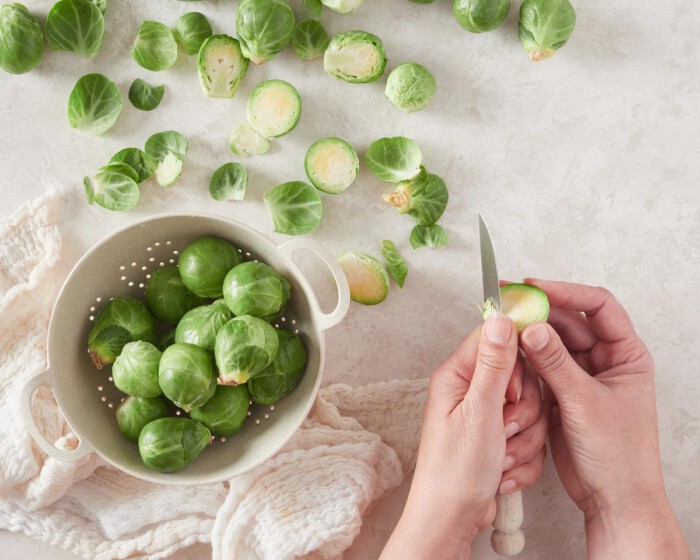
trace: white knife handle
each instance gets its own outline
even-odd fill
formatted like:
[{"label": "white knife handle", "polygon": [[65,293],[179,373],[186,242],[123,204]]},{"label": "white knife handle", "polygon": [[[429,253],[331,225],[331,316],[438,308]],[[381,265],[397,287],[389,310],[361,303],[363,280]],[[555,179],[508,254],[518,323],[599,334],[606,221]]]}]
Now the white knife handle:
[{"label": "white knife handle", "polygon": [[518,554],[523,550],[525,542],[525,538],[523,533],[520,529],[523,521],[523,506],[522,493],[520,491],[508,494],[497,494],[496,498],[497,508],[497,512],[493,524],[494,530],[491,535],[491,541],[492,549],[501,556],[513,556]]}]

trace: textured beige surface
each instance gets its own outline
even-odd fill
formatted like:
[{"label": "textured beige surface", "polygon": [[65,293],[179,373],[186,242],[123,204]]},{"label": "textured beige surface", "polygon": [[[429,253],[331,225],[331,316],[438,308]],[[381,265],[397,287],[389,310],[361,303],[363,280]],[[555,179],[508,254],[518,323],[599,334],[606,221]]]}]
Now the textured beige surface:
[{"label": "textured beige surface", "polygon": [[[379,254],[379,240],[392,238],[405,254],[411,268],[404,291],[394,290],[380,308],[353,306],[346,322],[329,334],[326,380],[361,384],[373,380],[426,376],[478,320],[474,304],[481,298],[475,212],[484,212],[493,231],[502,277],[514,280],[526,274],[606,285],[624,302],[656,358],[663,461],[669,494],[693,550],[700,551],[700,523],[697,519],[700,412],[698,297],[696,285],[700,272],[700,196],[698,192],[700,133],[700,48],[697,41],[700,6],[687,0],[661,5],[577,1],[578,26],[571,43],[547,62],[530,64],[516,39],[517,3],[502,28],[486,35],[469,35],[456,24],[447,1],[418,6],[403,0],[369,0],[354,15],[323,14],[330,33],[362,27],[383,37],[392,67],[411,59],[433,70],[439,90],[426,110],[406,116],[383,99],[383,80],[369,85],[349,85],[324,75],[320,61],[301,63],[290,49],[263,67],[252,67],[234,100],[208,100],[199,94],[193,58],[181,56],[175,68],[156,74],[139,68],[127,53],[141,19],[156,19],[172,25],[179,14],[197,8],[211,17],[216,32],[234,32],[234,9],[231,2],[217,1],[193,5],[167,0],[114,0],[107,14],[107,33],[101,53],[90,62],[66,53],[49,53],[36,71],[24,76],[0,75],[0,217],[52,186],[69,185],[79,190],[82,176],[107,162],[112,153],[129,145],[141,146],[152,132],[175,128],[189,137],[190,149],[181,181],[168,190],[145,184],[138,209],[122,216],[85,206],[78,196],[68,200],[62,220],[74,224],[59,271],[67,272],[77,257],[99,237],[135,218],[155,212],[193,209],[223,213],[271,233],[271,224],[261,201],[263,192],[279,182],[304,178],[303,159],[307,147],[320,136],[338,135],[363,152],[374,138],[401,134],[413,137],[423,149],[425,166],[447,180],[452,203],[443,220],[451,241],[446,249],[413,251],[407,242],[412,220],[379,203],[379,194],[388,190],[363,167],[356,183],[341,197],[324,196],[325,218],[314,237],[335,252],[358,250]],[[297,87],[305,104],[298,129],[275,142],[270,154],[244,161],[250,176],[249,195],[244,203],[217,203],[208,199],[207,182],[213,169],[234,159],[225,142],[231,128],[245,119],[245,98],[260,79],[285,78]],[[103,138],[84,137],[69,128],[65,119],[66,98],[79,75],[101,70],[115,80],[125,96],[134,77],[168,87],[162,106],[153,113],[137,112],[127,101],[117,125]],[[520,558],[583,558],[584,548],[580,517],[563,493],[549,462],[540,484],[524,493],[526,548]],[[407,485],[377,505],[347,559],[375,558],[400,512]],[[0,541],[8,557],[62,558],[61,552],[18,536],[1,535]],[[493,558],[486,533],[476,542],[474,558]],[[27,0],[27,6],[45,18],[49,3]],[[206,558],[205,547],[179,558]],[[306,17],[300,2],[293,3],[296,14]]]}]

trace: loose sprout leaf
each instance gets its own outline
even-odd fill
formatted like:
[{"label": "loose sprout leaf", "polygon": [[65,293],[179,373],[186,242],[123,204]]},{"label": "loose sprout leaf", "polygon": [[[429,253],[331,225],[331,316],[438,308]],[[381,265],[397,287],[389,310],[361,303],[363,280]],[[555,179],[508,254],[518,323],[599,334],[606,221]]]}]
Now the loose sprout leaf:
[{"label": "loose sprout leaf", "polygon": [[267,80],[259,84],[250,94],[247,104],[247,115],[249,123],[258,133],[268,139],[285,135],[295,128],[299,120],[302,108],[301,99],[296,89],[290,83],[280,80]]},{"label": "loose sprout leaf", "polygon": [[99,169],[100,172],[109,171],[123,174],[132,179],[133,181],[138,182],[138,174],[134,168],[127,164],[123,162],[110,162],[105,166]]},{"label": "loose sprout leaf", "polygon": [[179,132],[173,131],[164,131],[153,135],[147,140],[144,151],[155,163],[155,168],[156,180],[160,186],[166,187],[172,185],[179,178],[182,168],[187,150],[187,143],[185,138]]},{"label": "loose sprout leaf", "polygon": [[382,256],[389,272],[399,287],[403,288],[406,277],[408,273],[408,265],[399,252],[395,244],[389,240],[385,240],[381,242],[382,252]]},{"label": "loose sprout leaf", "polygon": [[165,90],[165,85],[156,86],[152,86],[140,78],[136,78],[130,87],[128,95],[129,99],[135,108],[145,111],[151,111],[158,107],[162,100]]},{"label": "loose sprout leaf", "polygon": [[162,71],[172,66],[177,61],[177,44],[170,29],[165,25],[161,23],[153,21],[143,21],[135,39],[131,53],[133,58],[139,65],[148,70],[155,71]]},{"label": "loose sprout leaf", "polygon": [[334,36],[324,54],[324,68],[328,74],[335,78],[351,83],[366,83],[378,80],[384,72],[387,61],[383,44],[380,38],[368,32],[358,30],[339,33]]},{"label": "loose sprout leaf", "polygon": [[125,211],[130,209],[138,203],[139,197],[139,191],[138,184],[129,176],[119,172],[115,171],[108,166],[105,170],[99,172],[92,178],[86,177],[84,180],[84,187],[89,204],[95,203],[109,210],[116,211]]},{"label": "loose sprout leaf", "polygon": [[318,58],[324,55],[324,53],[330,42],[330,38],[320,22],[313,19],[300,22],[296,25],[292,41],[293,47],[298,57],[303,60],[310,60]]},{"label": "loose sprout leaf", "polygon": [[204,14],[197,12],[189,12],[179,17],[172,35],[188,55],[193,55],[198,53],[205,40],[213,34],[212,27]]},{"label": "loose sprout leaf", "polygon": [[264,196],[265,203],[273,220],[275,232],[291,235],[298,235],[313,232],[319,225],[323,215],[323,208],[320,196],[315,188],[303,182],[294,181],[281,184],[267,191]]},{"label": "loose sprout leaf", "polygon": [[71,127],[93,135],[102,135],[114,125],[121,111],[123,104],[122,96],[116,85],[108,78],[101,74],[87,74],[79,79],[70,94],[68,102],[68,119]]},{"label": "loose sprout leaf", "polygon": [[321,0],[303,0],[306,7],[312,14],[316,19],[320,19],[322,14],[322,5]]},{"label": "loose sprout leaf", "polygon": [[[547,321],[550,307],[546,293],[537,287],[526,284],[512,283],[500,288],[501,298],[501,312],[511,318],[515,323],[518,333],[522,332],[527,325],[540,321]],[[482,314],[485,319],[496,310],[491,300],[486,301],[482,310]]]},{"label": "loose sprout leaf", "polygon": [[409,240],[412,247],[415,249],[423,247],[439,247],[447,244],[447,235],[445,231],[441,226],[434,224],[435,225],[428,226],[416,225],[411,232]]},{"label": "loose sprout leaf", "polygon": [[107,5],[107,0],[88,0],[91,2],[99,9],[102,14],[106,13]]},{"label": "loose sprout leaf", "polygon": [[389,281],[387,273],[382,264],[375,258],[367,254],[355,251],[346,253],[340,256],[338,260],[345,274],[349,285],[351,300],[367,305],[375,305],[385,300],[389,290]]},{"label": "loose sprout leaf", "polygon": [[244,56],[258,65],[272,59],[290,43],[293,35],[295,22],[293,13],[286,0],[242,0],[238,7],[236,17],[236,31]]},{"label": "loose sprout leaf", "polygon": [[540,61],[550,57],[560,48],[565,45],[574,31],[576,20],[576,15],[574,9],[568,0],[526,0],[521,4],[520,11],[518,33],[519,38],[529,56],[532,61]]},{"label": "loose sprout leaf", "polygon": [[409,0],[412,2],[418,4],[429,4],[434,2],[436,0]]},{"label": "loose sprout leaf", "polygon": [[351,13],[357,10],[359,6],[363,4],[364,0],[321,0],[322,4],[331,10],[337,13],[344,14]]},{"label": "loose sprout leaf", "polygon": [[73,52],[86,58],[92,58],[100,49],[104,34],[104,17],[99,8],[89,0],[59,0],[49,12],[46,23],[46,35],[50,48],[54,50],[65,50]]},{"label": "loose sprout leaf", "polygon": [[148,179],[153,175],[154,169],[156,164],[151,157],[141,150],[137,148],[124,148],[111,157],[110,163],[117,162],[123,162],[132,168],[137,173],[138,181],[140,183]]},{"label": "loose sprout leaf", "polygon": [[330,194],[338,194],[346,190],[354,181],[359,169],[359,160],[356,152],[348,143],[341,139],[333,137],[319,139],[311,145],[305,157],[305,171],[310,181],[317,189]]},{"label": "loose sprout leaf", "polygon": [[223,165],[214,172],[211,178],[209,186],[209,191],[212,198],[218,201],[235,200],[243,200],[246,190],[248,181],[247,174],[242,164],[230,162]]},{"label": "loose sprout leaf", "polygon": [[455,17],[460,25],[465,29],[473,33],[478,33],[490,31],[498,27],[505,20],[510,8],[511,0],[454,0],[453,9]]},{"label": "loose sprout leaf", "polygon": [[403,137],[380,138],[371,144],[365,156],[365,161],[370,169],[382,180],[396,183],[414,178],[420,171],[422,154],[417,144],[411,139]]},{"label": "loose sprout leaf", "polygon": [[243,55],[239,41],[226,35],[213,35],[204,41],[199,51],[198,60],[198,75],[202,91],[210,97],[219,98],[232,98],[248,70],[249,62]]},{"label": "loose sprout leaf", "polygon": [[229,145],[232,152],[240,156],[245,157],[252,155],[260,155],[269,151],[270,147],[269,141],[254,130],[249,124],[245,123],[237,126],[233,129],[229,138]]},{"label": "loose sprout leaf", "polygon": [[27,10],[23,5],[15,3],[0,4],[0,67],[11,74],[22,74],[28,72],[38,65],[42,58],[44,47],[42,30],[38,19]]},{"label": "loose sprout leaf", "polygon": [[421,171],[415,178],[408,181],[402,181],[394,192],[385,195],[381,198],[389,204],[397,208],[399,213],[409,213],[419,225],[429,226],[435,224],[445,211],[449,197],[447,188],[444,182],[439,176],[428,173],[422,165]]},{"label": "loose sprout leaf", "polygon": [[422,65],[412,62],[406,62],[397,67],[389,74],[385,90],[385,96],[398,108],[407,113],[423,109],[430,101],[435,93],[436,87],[435,79],[430,71]]}]

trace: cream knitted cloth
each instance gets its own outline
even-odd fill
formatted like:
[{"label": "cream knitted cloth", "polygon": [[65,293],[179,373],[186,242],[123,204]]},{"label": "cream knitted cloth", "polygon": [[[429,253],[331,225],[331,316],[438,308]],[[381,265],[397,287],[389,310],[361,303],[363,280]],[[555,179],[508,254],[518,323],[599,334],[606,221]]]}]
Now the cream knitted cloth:
[{"label": "cream knitted cloth", "polygon": [[[144,482],[112,468],[94,454],[71,463],[58,462],[42,453],[29,437],[20,412],[20,393],[27,380],[45,368],[47,326],[57,287],[50,274],[61,253],[61,230],[52,213],[62,202],[64,193],[54,193],[27,204],[0,225],[0,483],[0,528],[21,532],[48,543],[59,545],[85,558],[162,558],[196,542],[212,542],[215,559],[248,559],[339,558],[359,532],[363,513],[378,499],[397,486],[414,465],[427,381],[398,380],[356,388],[339,384],[323,387],[309,418],[281,452],[259,468],[229,482],[196,487],[173,488]],[[48,388],[42,387],[36,394],[34,414],[43,431],[61,447],[70,448],[75,442]]]}]

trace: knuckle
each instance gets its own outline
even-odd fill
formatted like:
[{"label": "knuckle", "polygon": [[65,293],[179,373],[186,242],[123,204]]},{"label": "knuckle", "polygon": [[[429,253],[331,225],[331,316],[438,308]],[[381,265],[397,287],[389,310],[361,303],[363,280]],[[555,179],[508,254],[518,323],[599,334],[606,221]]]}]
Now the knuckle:
[{"label": "knuckle", "polygon": [[542,370],[554,372],[565,368],[570,360],[570,356],[567,350],[562,345],[550,344],[538,358],[539,366]]},{"label": "knuckle", "polygon": [[502,371],[509,368],[510,364],[510,360],[509,357],[503,348],[487,345],[479,355],[479,365],[484,369],[488,371]]}]

